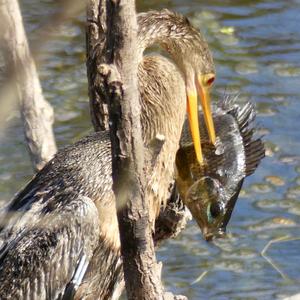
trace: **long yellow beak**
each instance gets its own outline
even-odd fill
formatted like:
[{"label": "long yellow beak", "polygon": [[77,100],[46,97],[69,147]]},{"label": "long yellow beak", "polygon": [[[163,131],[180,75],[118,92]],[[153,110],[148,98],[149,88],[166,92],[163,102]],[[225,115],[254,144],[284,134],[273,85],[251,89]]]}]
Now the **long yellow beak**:
[{"label": "long yellow beak", "polygon": [[[200,96],[201,104],[204,116],[205,122],[208,132],[209,137],[212,144],[215,145],[216,139],[215,131],[211,110],[211,105],[210,100],[209,87],[204,85],[204,82],[206,82],[205,77],[207,76],[201,76],[201,74],[198,78],[198,83],[197,87],[199,96]],[[210,76],[210,74],[207,75]]]},{"label": "long yellow beak", "polygon": [[[196,88],[192,88],[187,90],[187,109],[189,122],[192,138],[197,159],[200,165],[204,164],[203,154],[202,153],[200,133],[198,115],[198,109],[197,92]],[[203,77],[199,75],[197,85],[198,93],[200,97],[201,101],[201,105],[203,110],[205,122],[208,132],[210,140],[214,145],[216,138],[213,120],[210,105],[210,100],[208,87],[203,84]]]},{"label": "long yellow beak", "polygon": [[188,91],[187,94],[187,110],[189,123],[193,142],[196,155],[196,157],[200,165],[203,165],[203,158],[201,146],[200,133],[199,127],[198,112],[198,106],[197,95],[196,90],[194,91]]}]

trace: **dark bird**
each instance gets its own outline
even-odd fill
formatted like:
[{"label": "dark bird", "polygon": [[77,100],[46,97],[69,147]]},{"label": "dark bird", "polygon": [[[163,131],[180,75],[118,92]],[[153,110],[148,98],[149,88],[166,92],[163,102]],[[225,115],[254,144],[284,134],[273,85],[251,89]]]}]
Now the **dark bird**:
[{"label": "dark bird", "polygon": [[[1,212],[2,227],[0,233],[0,299],[116,299],[118,283],[122,280],[122,263],[120,257],[120,247],[115,198],[112,189],[111,148],[108,132],[99,132],[88,136],[58,152],[54,157]],[[150,208],[152,221],[157,216],[162,202],[165,203],[170,193],[168,188],[174,177],[174,164],[186,111],[188,113],[197,162],[203,163],[200,143],[197,106],[197,89],[201,97],[201,102],[210,138],[214,142],[215,138],[213,124],[209,106],[209,89],[214,80],[214,66],[209,49],[201,34],[190,25],[186,18],[163,9],[160,13],[153,11],[138,15],[139,30],[138,35],[138,46],[141,52],[150,45],[159,44],[169,53],[174,62],[161,56],[147,56],[140,62],[138,77],[142,110],[141,119],[144,143],[146,150],[150,147],[153,140],[159,134],[164,136],[164,143],[159,153],[147,187],[147,193],[151,202]]]},{"label": "dark bird", "polygon": [[[225,235],[227,225],[229,221],[245,177],[251,175],[256,169],[261,160],[265,154],[264,146],[261,138],[253,136],[256,130],[254,122],[255,116],[255,110],[253,105],[249,102],[243,105],[236,104],[233,97],[228,97],[224,100],[219,102],[217,108],[213,110],[213,118],[216,130],[217,141],[215,146],[210,143],[207,134],[200,125],[202,140],[202,145],[204,161],[204,165],[198,165],[187,123],[184,127],[180,144],[180,148],[177,153],[176,162],[178,173],[176,180],[176,184],[184,203],[186,204],[201,229],[202,233],[206,240],[210,240],[215,237],[221,237]],[[202,113],[199,113],[201,121],[200,124],[204,122]]]}]

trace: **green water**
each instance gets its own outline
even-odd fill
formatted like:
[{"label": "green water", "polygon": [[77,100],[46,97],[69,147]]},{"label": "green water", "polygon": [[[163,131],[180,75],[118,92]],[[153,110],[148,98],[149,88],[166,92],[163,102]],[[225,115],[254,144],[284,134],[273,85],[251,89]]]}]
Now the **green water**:
[{"label": "green water", "polygon": [[[224,93],[240,93],[240,102],[249,99],[257,103],[258,119],[267,147],[267,156],[254,175],[247,179],[228,228],[231,237],[209,245],[203,240],[196,225],[192,222],[178,238],[163,244],[158,253],[158,258],[164,262],[163,278],[167,287],[177,293],[185,294],[191,299],[246,299],[280,299],[300,291],[300,241],[289,241],[273,244],[266,253],[280,271],[276,270],[260,253],[270,240],[288,236],[296,238],[300,236],[299,228],[300,218],[300,134],[298,127],[300,116],[299,94],[300,90],[300,33],[299,28],[300,0],[262,1],[223,0],[199,1],[166,0],[154,1],[138,1],[139,10],[167,8],[186,14],[195,26],[203,31],[214,54],[217,70],[217,78],[214,89],[215,102]],[[47,26],[53,13],[61,10],[58,1],[21,0],[22,8],[28,34],[32,45],[38,45],[38,66],[45,96],[55,108],[55,135],[60,147],[70,143],[91,130],[89,119],[85,62],[85,40],[83,11],[59,25]],[[9,200],[32,176],[31,166],[23,142],[22,127],[17,113],[11,113],[0,134],[0,201]],[[201,280],[196,281],[204,271],[205,276]]]}]

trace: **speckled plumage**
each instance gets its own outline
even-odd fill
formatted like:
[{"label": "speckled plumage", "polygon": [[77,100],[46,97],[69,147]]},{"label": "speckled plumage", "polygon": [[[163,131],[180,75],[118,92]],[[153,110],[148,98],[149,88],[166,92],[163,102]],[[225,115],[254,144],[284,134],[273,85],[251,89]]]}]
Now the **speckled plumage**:
[{"label": "speckled plumage", "polygon": [[[119,236],[114,197],[112,190],[110,141],[108,132],[101,132],[84,138],[72,146],[67,147],[59,152],[12,201],[6,208],[2,209],[1,214],[5,224],[0,233],[0,299],[61,299],[68,288],[80,261],[85,258],[89,265],[82,282],[75,295],[75,299],[112,299],[115,286],[123,279],[119,253]],[[145,148],[148,147],[154,137],[158,134],[164,135],[165,142],[160,152],[147,187],[147,194],[151,203],[151,220],[155,218],[161,205],[169,196],[169,185],[173,182],[175,156],[178,146],[186,109],[186,77],[196,59],[197,72],[213,68],[211,58],[206,44],[198,34],[183,17],[165,10],[161,12],[152,12],[140,15],[139,46],[141,50],[158,41],[171,54],[178,65],[179,69],[168,59],[158,56],[144,57],[139,67],[139,86],[141,97],[142,114],[141,118]],[[180,50],[181,40],[186,45],[193,43],[191,50],[196,50],[196,46],[205,47],[192,54],[188,66],[180,61],[186,58]],[[196,39],[185,38],[190,31]]]},{"label": "speckled plumage", "polygon": [[153,45],[153,41],[158,44],[172,56],[180,70],[184,73],[188,70],[190,72],[193,67],[199,70],[202,74],[215,73],[215,70],[212,56],[207,44],[200,32],[191,25],[187,18],[179,14],[170,12],[166,9],[162,11],[151,11],[146,13],[142,13],[138,15],[139,27],[138,37],[139,41],[139,47],[142,51],[149,46]]}]

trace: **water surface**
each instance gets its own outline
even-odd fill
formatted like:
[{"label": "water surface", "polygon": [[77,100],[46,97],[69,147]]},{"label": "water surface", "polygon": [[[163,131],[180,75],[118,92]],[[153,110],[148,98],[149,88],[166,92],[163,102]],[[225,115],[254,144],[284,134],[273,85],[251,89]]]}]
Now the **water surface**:
[{"label": "water surface", "polygon": [[[158,256],[164,263],[163,277],[167,287],[177,293],[185,294],[191,299],[239,300],[244,299],[280,299],[300,291],[300,240],[282,242],[271,245],[266,254],[276,266],[277,271],[260,253],[270,240],[286,237],[299,238],[300,192],[300,133],[298,129],[300,114],[299,96],[300,92],[300,35],[299,26],[300,0],[261,1],[229,0],[194,1],[172,0],[138,1],[139,10],[167,8],[180,12],[188,16],[194,25],[203,31],[214,54],[217,70],[217,78],[214,90],[214,98],[217,102],[223,93],[240,93],[240,102],[250,99],[256,103],[258,112],[258,121],[267,146],[267,157],[256,172],[246,181],[229,226],[230,238],[218,241],[214,244],[208,244],[203,240],[195,223],[191,222],[186,230],[175,240],[169,241],[160,248]],[[76,140],[91,130],[88,109],[85,51],[84,15],[79,13],[58,26],[47,26],[52,14],[60,10],[59,1],[22,0],[21,4],[31,44],[37,46],[39,72],[46,98],[55,107],[55,134],[60,147]],[[5,130],[0,133],[0,200],[5,201],[11,198],[32,176],[31,166],[24,145],[21,125],[18,113],[14,112],[8,116]],[[45,26],[47,34],[40,33]],[[201,274],[205,274],[201,280],[197,280]]]}]

